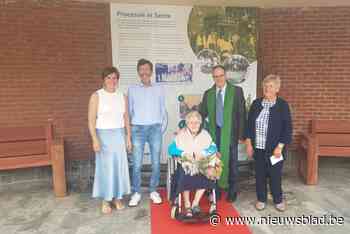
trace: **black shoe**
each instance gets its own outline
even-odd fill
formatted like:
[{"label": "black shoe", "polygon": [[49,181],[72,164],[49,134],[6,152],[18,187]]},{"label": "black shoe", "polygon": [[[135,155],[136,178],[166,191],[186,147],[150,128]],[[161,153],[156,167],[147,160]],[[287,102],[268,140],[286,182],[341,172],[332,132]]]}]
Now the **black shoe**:
[{"label": "black shoe", "polygon": [[201,212],[201,208],[199,206],[196,206],[192,207],[192,210],[193,216],[200,216]]},{"label": "black shoe", "polygon": [[228,202],[232,202],[231,203],[236,201],[237,199],[237,192],[229,193],[231,192],[229,192],[226,199]]}]

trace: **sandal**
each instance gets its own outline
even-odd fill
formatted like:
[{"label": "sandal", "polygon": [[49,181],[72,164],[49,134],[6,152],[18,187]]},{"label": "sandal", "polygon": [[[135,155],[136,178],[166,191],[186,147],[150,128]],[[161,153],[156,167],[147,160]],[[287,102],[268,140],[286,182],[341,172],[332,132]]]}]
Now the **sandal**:
[{"label": "sandal", "polygon": [[257,201],[255,205],[256,210],[261,211],[265,209],[266,205],[264,202]]},{"label": "sandal", "polygon": [[190,218],[194,217],[193,216],[192,209],[190,208],[185,208],[185,217]]},{"label": "sandal", "polygon": [[101,209],[103,214],[111,214],[112,210],[112,209],[109,202],[105,201],[102,201],[102,209]]},{"label": "sandal", "polygon": [[121,199],[115,199],[113,202],[116,209],[118,210],[122,210],[126,207],[125,206],[123,203]]},{"label": "sandal", "polygon": [[275,205],[276,210],[280,212],[284,212],[286,209],[285,201],[284,203],[283,201],[280,203]]}]

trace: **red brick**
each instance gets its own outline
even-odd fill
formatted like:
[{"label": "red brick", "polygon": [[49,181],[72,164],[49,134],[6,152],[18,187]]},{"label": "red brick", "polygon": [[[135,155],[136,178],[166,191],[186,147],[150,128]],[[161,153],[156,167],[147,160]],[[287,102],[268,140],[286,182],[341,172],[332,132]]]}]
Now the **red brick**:
[{"label": "red brick", "polygon": [[109,5],[105,3],[87,3],[64,1],[11,1],[12,3],[0,5],[0,126],[22,126],[39,124],[52,117],[56,120],[58,133],[64,135],[66,143],[66,153],[68,158],[87,158],[92,156],[89,135],[87,129],[87,105],[90,94],[100,86],[100,71],[106,66],[111,64],[109,12]]},{"label": "red brick", "polygon": [[294,129],[294,147],[298,144],[299,136],[303,131],[307,131],[310,120],[314,118],[327,119],[350,119],[350,105],[349,101],[350,81],[350,62],[349,55],[350,45],[349,41],[350,35],[350,7],[332,7],[330,8],[293,8],[287,9],[281,8],[261,10],[261,33],[260,48],[263,76],[272,73],[280,74],[282,81],[282,86],[280,94],[289,102],[293,111]]},{"label": "red brick", "polygon": [[[6,1],[11,3],[0,5],[0,126],[22,126],[42,123],[49,118],[55,118],[58,132],[66,138],[66,153],[68,158],[87,158],[92,156],[89,134],[87,128],[87,105],[90,94],[100,86],[99,76],[101,69],[112,62],[111,53],[109,5],[105,3],[58,1]],[[350,7],[325,7],[323,8],[289,8],[261,9],[259,50],[260,64],[259,70],[263,76],[272,73],[280,74],[282,81],[281,94],[291,105],[294,124],[294,147],[298,142],[300,133],[308,129],[309,121],[314,118],[327,119],[350,119],[350,28]],[[262,95],[262,89],[258,88],[258,95]],[[261,85],[261,76],[257,83]]]}]

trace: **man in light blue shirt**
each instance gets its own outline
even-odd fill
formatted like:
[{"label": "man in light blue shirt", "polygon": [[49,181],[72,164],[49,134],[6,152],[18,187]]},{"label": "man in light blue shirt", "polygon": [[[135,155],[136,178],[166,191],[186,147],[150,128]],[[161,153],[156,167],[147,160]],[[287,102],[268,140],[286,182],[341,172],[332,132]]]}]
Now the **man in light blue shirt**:
[{"label": "man in light blue shirt", "polygon": [[133,148],[133,161],[132,184],[132,190],[133,194],[129,202],[129,206],[133,207],[138,205],[141,199],[141,172],[145,143],[147,142],[149,145],[151,155],[152,171],[150,182],[150,199],[156,204],[162,203],[162,199],[156,190],[159,184],[160,174],[160,157],[162,145],[162,132],[161,128],[162,122],[166,114],[165,101],[165,95],[162,87],[159,85],[151,83],[151,78],[153,70],[153,65],[150,61],[143,59],[139,59],[137,66],[137,70],[142,84],[140,84],[129,87],[128,92],[128,102],[131,125],[131,132]]}]

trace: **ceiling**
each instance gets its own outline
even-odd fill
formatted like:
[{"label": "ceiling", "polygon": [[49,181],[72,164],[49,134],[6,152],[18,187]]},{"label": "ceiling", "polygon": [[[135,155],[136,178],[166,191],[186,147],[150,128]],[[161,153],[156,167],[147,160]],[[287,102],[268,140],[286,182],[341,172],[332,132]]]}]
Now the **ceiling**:
[{"label": "ceiling", "polygon": [[350,6],[350,0],[246,0],[242,1],[228,0],[79,0],[86,2],[108,2],[119,3],[152,4],[177,5],[190,5],[188,6],[197,5],[202,5],[225,6],[250,7],[274,8],[283,7],[321,7],[344,6]]}]

